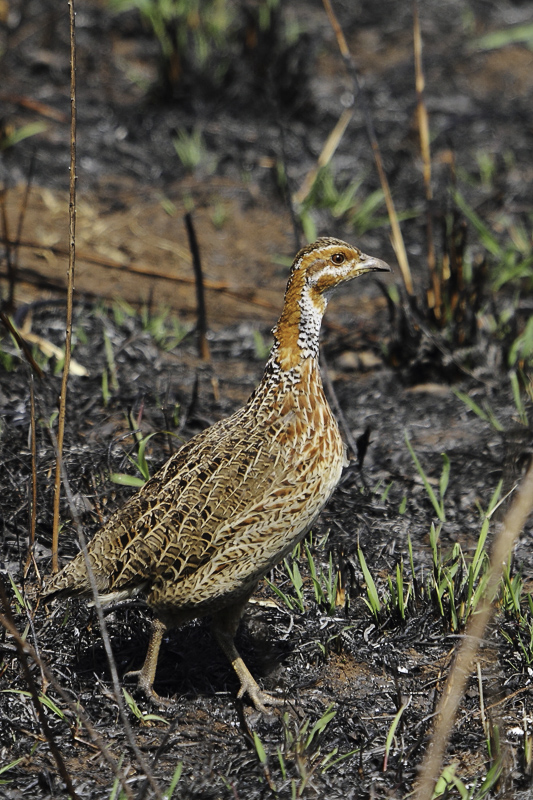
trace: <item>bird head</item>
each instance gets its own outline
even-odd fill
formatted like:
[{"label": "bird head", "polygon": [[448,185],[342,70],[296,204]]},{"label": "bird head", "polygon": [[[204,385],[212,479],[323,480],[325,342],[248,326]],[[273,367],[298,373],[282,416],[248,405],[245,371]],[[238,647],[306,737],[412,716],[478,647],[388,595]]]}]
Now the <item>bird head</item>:
[{"label": "bird head", "polygon": [[342,241],[334,238],[324,237],[305,247],[297,253],[292,266],[288,289],[294,281],[300,284],[300,291],[307,292],[309,299],[315,302],[317,306],[323,313],[327,300],[336,287],[340,284],[372,271],[390,271],[389,265],[377,258],[366,255],[357,248]]},{"label": "bird head", "polygon": [[310,355],[317,355],[319,330],[328,299],[337,286],[368,272],[377,271],[390,271],[390,267],[382,260],[364,254],[357,248],[337,239],[324,237],[301,249],[297,254],[292,265],[287,286],[284,305],[280,319],[273,331],[276,340],[275,355],[284,368],[289,368]]}]

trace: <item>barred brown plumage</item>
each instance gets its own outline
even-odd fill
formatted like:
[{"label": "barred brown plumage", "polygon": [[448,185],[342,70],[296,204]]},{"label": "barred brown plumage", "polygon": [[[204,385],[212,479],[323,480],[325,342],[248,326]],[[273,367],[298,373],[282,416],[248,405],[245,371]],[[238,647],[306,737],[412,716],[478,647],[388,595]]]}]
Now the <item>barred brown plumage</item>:
[{"label": "barred brown plumage", "polygon": [[[298,252],[291,268],[282,313],[273,331],[274,342],[262,380],[244,407],[197,435],[179,449],[153,477],[112,516],[91,541],[87,551],[102,602],[140,595],[156,615],[145,663],[138,673],[139,685],[155,702],[165,703],[152,689],[163,632],[192,619],[212,615],[214,634],[242,682],[239,697],[247,692],[257,709],[280,702],[261,690],[234,647],[234,636],[245,605],[261,577],[284,558],[305,535],[339,481],[346,458],[339,428],[324,395],[318,364],[319,330],[330,292],[341,283],[371,271],[389,271],[388,265],[335,238],[322,238]],[[45,598],[92,594],[84,559],[81,552],[45,585]]]}]

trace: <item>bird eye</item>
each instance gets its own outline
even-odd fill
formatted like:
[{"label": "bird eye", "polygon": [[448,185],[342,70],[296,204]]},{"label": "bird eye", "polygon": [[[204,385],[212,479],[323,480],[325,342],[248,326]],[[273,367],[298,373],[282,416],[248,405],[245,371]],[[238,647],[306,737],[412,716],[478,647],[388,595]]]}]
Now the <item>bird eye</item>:
[{"label": "bird eye", "polygon": [[333,254],[331,258],[332,262],[336,265],[338,265],[342,264],[345,260],[345,256],[342,252],[338,252],[334,254]]}]

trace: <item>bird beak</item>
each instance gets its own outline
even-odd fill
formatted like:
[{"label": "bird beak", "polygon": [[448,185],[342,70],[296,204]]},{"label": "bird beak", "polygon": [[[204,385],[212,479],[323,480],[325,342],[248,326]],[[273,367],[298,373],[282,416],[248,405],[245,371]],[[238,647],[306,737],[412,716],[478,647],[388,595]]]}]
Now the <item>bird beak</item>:
[{"label": "bird beak", "polygon": [[382,260],[362,253],[359,260],[358,268],[363,272],[377,271],[386,272],[391,272],[392,270],[388,264]]}]

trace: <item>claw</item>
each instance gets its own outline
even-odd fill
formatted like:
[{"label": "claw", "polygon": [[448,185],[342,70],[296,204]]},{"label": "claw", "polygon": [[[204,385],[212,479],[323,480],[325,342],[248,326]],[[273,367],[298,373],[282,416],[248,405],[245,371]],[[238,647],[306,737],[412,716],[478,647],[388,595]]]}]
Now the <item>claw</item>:
[{"label": "claw", "polygon": [[151,684],[147,681],[142,669],[140,670],[132,670],[124,674],[123,678],[130,678],[137,679],[138,688],[143,691],[147,699],[162,708],[168,708],[175,704],[172,698],[165,698],[156,693]]},{"label": "claw", "polygon": [[267,708],[267,706],[279,707],[284,705],[284,700],[273,696],[261,689],[254,680],[253,683],[241,683],[241,687],[237,695],[239,699],[248,694],[256,710],[267,715],[271,713]]}]

